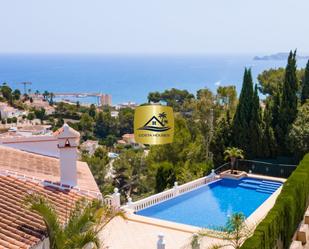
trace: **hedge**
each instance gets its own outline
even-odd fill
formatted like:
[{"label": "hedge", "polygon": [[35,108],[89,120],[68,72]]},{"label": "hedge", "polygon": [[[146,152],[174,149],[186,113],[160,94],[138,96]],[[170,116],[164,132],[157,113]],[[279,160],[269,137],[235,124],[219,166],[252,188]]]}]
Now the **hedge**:
[{"label": "hedge", "polygon": [[283,244],[283,248],[289,248],[292,238],[297,228],[303,217],[309,201],[309,152],[303,159],[298,166],[284,184],[281,192],[276,201],[274,206],[267,215],[256,228],[252,237],[246,240],[240,249],[274,249],[280,239]]}]

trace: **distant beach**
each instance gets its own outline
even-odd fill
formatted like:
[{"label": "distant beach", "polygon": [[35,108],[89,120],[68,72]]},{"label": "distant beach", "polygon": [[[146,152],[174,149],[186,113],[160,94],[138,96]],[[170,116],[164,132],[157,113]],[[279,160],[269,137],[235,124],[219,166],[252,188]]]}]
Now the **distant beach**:
[{"label": "distant beach", "polygon": [[[138,103],[146,102],[148,93],[152,91],[161,91],[171,88],[187,89],[194,94],[196,90],[207,87],[214,91],[218,86],[235,84],[239,93],[245,67],[251,67],[254,77],[264,70],[270,68],[285,67],[287,61],[281,60],[253,60],[254,55],[203,55],[199,56],[189,55],[162,55],[158,56],[134,55],[64,55],[58,54],[54,55],[8,54],[0,54],[0,82],[6,82],[14,88],[24,89],[20,82],[27,81],[32,82],[31,88],[33,92],[37,90],[42,92],[46,90],[52,92],[100,92],[112,95],[112,103],[116,104],[130,101]],[[89,103],[97,103],[97,99],[89,97],[80,100]],[[307,60],[298,60],[298,67],[304,67]]]}]

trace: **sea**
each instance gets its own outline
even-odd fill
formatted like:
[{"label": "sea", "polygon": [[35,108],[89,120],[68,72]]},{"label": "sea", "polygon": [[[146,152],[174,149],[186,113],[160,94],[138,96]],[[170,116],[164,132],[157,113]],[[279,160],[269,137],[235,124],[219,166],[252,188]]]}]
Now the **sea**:
[{"label": "sea", "polygon": [[[206,87],[214,91],[218,86],[235,85],[239,94],[245,67],[251,68],[256,83],[258,74],[267,69],[272,68],[285,67],[287,60],[253,60],[255,54],[211,55],[118,55],[96,54],[0,54],[0,83],[7,82],[13,89],[18,88],[23,92],[23,86],[20,82],[31,82],[32,84],[27,86],[33,93],[37,90],[57,93],[61,92],[96,93],[110,94],[114,105],[126,102],[134,102],[138,104],[146,102],[148,93],[154,91],[162,91],[172,88],[185,89],[195,94],[197,90]],[[97,98],[93,97],[77,99],[82,103],[97,103]],[[298,67],[304,67],[307,60],[298,60]]]}]

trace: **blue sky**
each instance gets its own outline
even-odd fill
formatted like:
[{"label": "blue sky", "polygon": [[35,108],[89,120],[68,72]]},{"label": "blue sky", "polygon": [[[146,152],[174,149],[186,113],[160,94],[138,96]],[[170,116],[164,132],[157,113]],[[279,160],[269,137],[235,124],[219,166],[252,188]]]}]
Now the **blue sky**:
[{"label": "blue sky", "polygon": [[296,48],[303,53],[309,53],[309,18],[308,14],[309,0],[173,0],[43,0],[0,0],[0,52],[15,53],[21,52],[26,53],[259,53],[269,53],[283,51]]}]

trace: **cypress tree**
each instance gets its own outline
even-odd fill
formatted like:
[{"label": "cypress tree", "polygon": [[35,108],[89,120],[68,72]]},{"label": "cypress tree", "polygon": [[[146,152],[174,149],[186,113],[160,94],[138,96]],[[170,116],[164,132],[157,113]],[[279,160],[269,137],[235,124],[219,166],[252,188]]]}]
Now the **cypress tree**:
[{"label": "cypress tree", "polygon": [[213,154],[213,159],[215,167],[216,166],[218,166],[224,163],[224,152],[226,148],[231,146],[231,120],[229,112],[227,110],[226,117],[222,118],[217,124],[215,130],[214,135],[210,144],[210,150]]},{"label": "cypress tree", "polygon": [[275,158],[276,156],[276,150],[277,148],[276,141],[273,128],[272,127],[272,109],[269,101],[266,101],[266,106],[264,110],[263,121],[264,126],[263,133],[262,141],[263,157],[268,158]]},{"label": "cypress tree", "polygon": [[284,154],[288,152],[286,144],[286,137],[289,131],[290,126],[296,118],[297,114],[297,100],[298,82],[296,74],[296,49],[294,53],[291,51],[288,58],[288,62],[286,67],[285,74],[284,82],[282,90],[281,101],[279,109],[278,118],[278,122],[276,126],[276,135],[280,153]]},{"label": "cypress tree", "polygon": [[[269,103],[265,106],[270,109],[268,110],[272,112],[268,115],[270,115],[271,129],[274,134],[274,140],[276,147],[275,151],[278,152],[278,139],[277,141],[278,133],[278,122],[280,113],[281,99],[282,91],[282,87],[278,86],[277,90],[274,94],[274,95],[269,97],[270,99],[270,103]],[[265,122],[265,114],[266,109],[264,112],[264,117],[263,121]],[[265,130],[266,128],[266,122],[264,128]],[[264,152],[264,156],[267,157],[265,154]],[[266,131],[264,130],[264,132],[265,133]]]},{"label": "cypress tree", "polygon": [[238,147],[244,150],[247,155],[251,155],[250,146],[250,142],[251,136],[249,128],[250,125],[252,108],[254,92],[253,91],[253,83],[250,69],[245,69],[242,88],[239,99],[239,102],[237,106],[235,115],[233,121],[232,128],[233,140],[233,144]]},{"label": "cypress tree", "polygon": [[277,127],[279,116],[281,101],[281,94],[282,90],[279,86],[278,89],[275,93],[274,96],[271,96],[272,100],[272,128],[275,129]]},{"label": "cypress tree", "polygon": [[250,140],[250,148],[249,152],[251,153],[251,155],[249,154],[249,157],[254,158],[263,156],[262,145],[262,138],[263,134],[262,125],[262,113],[259,100],[257,84],[255,86],[253,98],[252,105],[251,117],[249,129],[249,136],[251,133]]},{"label": "cypress tree", "polygon": [[301,96],[301,103],[304,104],[309,98],[309,60],[308,60],[305,70],[305,75],[304,75],[302,91]]}]

